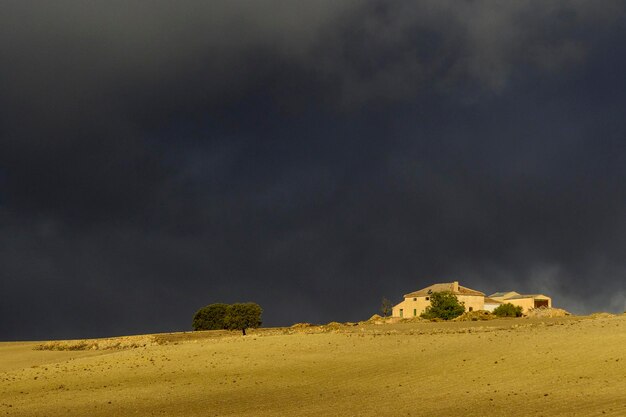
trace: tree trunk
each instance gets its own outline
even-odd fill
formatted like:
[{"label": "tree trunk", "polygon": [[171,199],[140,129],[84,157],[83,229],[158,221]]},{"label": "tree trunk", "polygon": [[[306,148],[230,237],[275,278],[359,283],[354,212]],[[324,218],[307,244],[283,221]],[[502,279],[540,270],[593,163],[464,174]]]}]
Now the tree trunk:
[{"label": "tree trunk", "polygon": [[244,327],[242,330],[244,337],[246,334],[246,332]]}]

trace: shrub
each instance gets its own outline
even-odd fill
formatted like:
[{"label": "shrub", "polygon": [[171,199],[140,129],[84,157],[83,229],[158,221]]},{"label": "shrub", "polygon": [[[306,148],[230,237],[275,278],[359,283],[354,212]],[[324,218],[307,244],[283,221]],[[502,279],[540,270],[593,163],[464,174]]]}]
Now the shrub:
[{"label": "shrub", "polygon": [[225,322],[224,322],[229,306],[228,304],[217,303],[208,305],[198,310],[194,315],[192,324],[193,330],[214,330],[225,329]]},{"label": "shrub", "polygon": [[522,306],[515,306],[510,303],[505,303],[495,308],[493,312],[496,316],[501,317],[522,317]]},{"label": "shrub", "polygon": [[247,328],[257,328],[262,324],[261,319],[262,309],[257,303],[237,303],[229,306],[224,321],[226,329],[233,330],[242,330],[244,336]]},{"label": "shrub", "polygon": [[247,328],[257,328],[262,324],[261,319],[262,309],[257,303],[238,303],[230,305],[219,303],[208,305],[198,310],[194,315],[192,324],[193,330],[242,330],[244,336]]},{"label": "shrub", "polygon": [[430,297],[431,304],[421,315],[422,318],[431,319],[438,319],[449,320],[457,317],[464,313],[465,309],[464,304],[459,302],[456,296],[450,292],[447,291],[443,292],[434,292]]}]

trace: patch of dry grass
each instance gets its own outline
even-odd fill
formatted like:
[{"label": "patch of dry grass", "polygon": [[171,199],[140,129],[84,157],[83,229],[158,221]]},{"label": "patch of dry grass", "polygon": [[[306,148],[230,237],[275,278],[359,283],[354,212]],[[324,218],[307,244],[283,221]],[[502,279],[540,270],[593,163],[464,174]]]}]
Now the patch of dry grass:
[{"label": "patch of dry grass", "polygon": [[126,416],[131,415],[198,416],[288,416],[508,415],[551,416],[626,415],[626,315],[588,318],[504,319],[476,322],[368,324],[350,325],[335,323],[323,326],[306,325],[280,329],[257,329],[245,337],[235,333],[179,333],[143,336],[154,341],[131,349],[72,351],[34,351],[32,343],[20,345],[0,343],[0,359],[9,352],[21,366],[0,368],[0,416]]}]

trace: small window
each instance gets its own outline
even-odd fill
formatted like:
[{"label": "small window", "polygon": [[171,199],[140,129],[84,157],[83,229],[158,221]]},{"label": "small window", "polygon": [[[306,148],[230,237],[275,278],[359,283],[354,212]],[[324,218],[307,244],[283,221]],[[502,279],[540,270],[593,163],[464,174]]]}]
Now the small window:
[{"label": "small window", "polygon": [[417,301],[417,298],[413,298],[413,301]]},{"label": "small window", "polygon": [[429,301],[429,297],[425,297],[426,301]]},{"label": "small window", "polygon": [[402,319],[403,316],[403,309],[399,309],[399,314]]},{"label": "small window", "polygon": [[473,311],[473,307],[469,307],[469,311],[472,312]]},{"label": "small window", "polygon": [[415,308],[413,311],[413,315],[414,317],[417,316],[417,311]]}]

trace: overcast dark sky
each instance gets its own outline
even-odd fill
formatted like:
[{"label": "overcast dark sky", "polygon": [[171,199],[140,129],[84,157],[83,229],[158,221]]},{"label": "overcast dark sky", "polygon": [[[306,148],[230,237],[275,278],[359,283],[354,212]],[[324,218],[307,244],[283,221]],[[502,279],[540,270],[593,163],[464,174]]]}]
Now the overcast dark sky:
[{"label": "overcast dark sky", "polygon": [[3,0],[0,4],[0,340],[84,337],[190,329],[191,316],[201,306],[215,302],[256,301],[263,307],[265,325],[364,320],[377,311],[382,295],[399,302],[403,294],[437,282],[453,281],[489,293],[501,290],[549,294],[556,305],[580,314],[600,310],[619,312],[626,310],[626,8],[624,1],[309,1],[66,1]]}]

